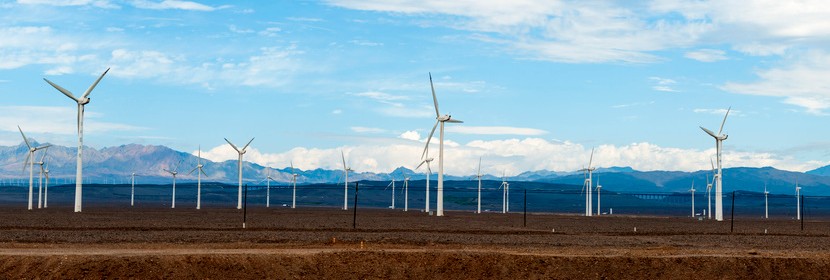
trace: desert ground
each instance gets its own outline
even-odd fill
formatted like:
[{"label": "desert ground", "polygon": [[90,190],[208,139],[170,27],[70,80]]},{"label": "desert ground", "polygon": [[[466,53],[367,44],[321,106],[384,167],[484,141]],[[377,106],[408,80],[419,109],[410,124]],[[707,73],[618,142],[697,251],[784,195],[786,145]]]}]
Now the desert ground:
[{"label": "desert ground", "polygon": [[144,279],[175,278],[249,278],[264,279],[325,278],[348,279],[386,278],[445,279],[528,279],[547,278],[570,279],[686,279],[702,277],[721,279],[826,279],[830,273],[830,220],[807,220],[803,224],[790,218],[765,219],[737,217],[733,225],[728,218],[722,222],[678,217],[614,216],[584,217],[576,215],[528,213],[526,217],[522,212],[503,214],[448,211],[445,217],[436,217],[415,209],[405,212],[400,209],[358,209],[355,220],[353,209],[320,208],[252,207],[247,210],[246,229],[242,228],[244,211],[233,208],[175,209],[152,207],[109,207],[84,208],[83,213],[73,213],[71,207],[53,207],[28,211],[20,207],[0,207],[0,278],[20,279],[35,278],[140,278]]}]

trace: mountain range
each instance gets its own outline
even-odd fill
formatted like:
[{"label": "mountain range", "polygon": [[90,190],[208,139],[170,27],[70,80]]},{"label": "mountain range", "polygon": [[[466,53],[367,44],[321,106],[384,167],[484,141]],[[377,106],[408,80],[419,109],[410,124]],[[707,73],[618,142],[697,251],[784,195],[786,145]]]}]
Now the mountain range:
[{"label": "mountain range", "polygon": [[[169,184],[172,178],[162,169],[170,169],[179,165],[179,181],[195,181],[196,173],[187,174],[196,164],[197,157],[189,153],[174,150],[164,146],[129,144],[98,149],[84,146],[84,177],[87,183],[127,183],[133,171],[137,174],[136,180],[143,184]],[[723,172],[724,192],[739,191],[763,192],[765,185],[772,194],[794,194],[796,179],[804,195],[830,195],[830,165],[803,173],[781,170],[770,167],[755,168],[747,167],[726,168]],[[604,190],[627,192],[687,192],[694,185],[698,192],[706,192],[707,180],[711,180],[712,172],[708,170],[691,172],[673,171],[638,171],[628,167],[607,167],[594,170],[594,182],[602,184]],[[22,185],[28,178],[28,167],[24,167],[27,150],[24,142],[16,146],[0,146],[0,180],[6,184],[11,181]],[[54,145],[49,148],[46,160],[54,183],[71,183],[75,176],[76,148]],[[585,174],[575,171],[569,172],[540,170],[525,172],[505,179],[509,181],[529,181],[582,186]],[[233,184],[237,179],[237,161],[214,162],[203,159],[204,170],[208,175],[205,181]],[[349,174],[350,180],[383,181],[393,179],[402,180],[406,175],[414,180],[424,180],[427,174],[400,167],[388,173],[357,172]],[[337,183],[343,181],[342,170],[315,169],[311,170],[296,170],[299,184]],[[266,175],[266,167],[250,162],[243,162],[244,181],[249,184],[261,184]],[[272,170],[271,177],[279,184],[290,184],[292,169],[286,168]],[[446,180],[469,181],[474,177],[445,175]],[[484,175],[483,180],[502,180],[500,176]],[[35,181],[40,167],[35,165]],[[31,138],[32,145],[42,145]],[[39,151],[35,158],[40,159]]]}]

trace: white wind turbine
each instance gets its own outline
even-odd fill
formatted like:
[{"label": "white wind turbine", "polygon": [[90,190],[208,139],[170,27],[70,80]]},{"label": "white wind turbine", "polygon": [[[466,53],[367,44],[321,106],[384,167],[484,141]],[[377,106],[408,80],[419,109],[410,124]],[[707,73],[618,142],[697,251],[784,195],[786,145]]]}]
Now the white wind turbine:
[{"label": "white wind turbine", "polygon": [[477,209],[476,213],[481,213],[481,188],[482,184],[481,179],[483,175],[481,173],[481,158],[480,158],[478,167],[478,171],[475,177],[477,177],[478,183],[477,205]]},{"label": "white wind turbine", "polygon": [[691,199],[692,197],[691,204],[691,217],[694,218],[695,216],[695,197],[694,195],[696,190],[694,188],[694,181],[693,179],[692,185],[689,191],[691,194]]},{"label": "white wind turbine", "polygon": [[242,209],[242,170],[243,156],[246,152],[247,148],[254,139],[253,137],[242,149],[240,149],[232,143],[225,137],[226,142],[230,144],[234,150],[236,150],[238,154],[238,202],[237,209]]},{"label": "white wind turbine", "polygon": [[387,186],[385,189],[389,188],[391,185],[392,191],[392,196],[391,205],[391,209],[395,209],[395,180],[393,179],[391,179],[391,181]]},{"label": "white wind turbine", "polygon": [[135,178],[136,174],[137,173],[133,172],[131,174],[131,206],[134,206],[135,184]]},{"label": "white wind turbine", "polygon": [[580,171],[587,172],[587,176],[585,180],[583,188],[586,192],[585,191],[586,199],[586,209],[585,216],[592,216],[592,186],[593,188],[592,179],[592,173],[596,168],[592,168],[592,160],[594,152],[593,148],[591,154],[589,161],[588,167],[578,170]]},{"label": "white wind turbine", "polygon": [[601,206],[600,208],[601,201],[600,192],[602,187],[600,184],[599,174],[598,173],[597,188],[596,186],[597,196],[597,216],[601,215]]},{"label": "white wind turbine", "polygon": [[405,175],[404,182],[404,187],[405,197],[404,202],[405,204],[404,211],[408,211],[408,188],[410,177],[406,176]]},{"label": "white wind turbine", "polygon": [[508,193],[509,189],[509,184],[506,180],[506,177],[503,173],[503,180],[501,184],[498,189],[502,189],[503,191],[503,202],[502,213],[506,213],[510,210],[508,209],[509,201]]},{"label": "white wind turbine", "polygon": [[28,200],[28,210],[33,210],[33,167],[35,162],[34,153],[39,150],[48,148],[51,145],[47,145],[36,147],[32,147],[29,142],[25,135],[22,131],[22,129],[18,126],[20,132],[24,140],[24,141],[28,148],[28,152],[26,160],[24,163],[23,170],[25,171],[26,165],[29,165],[30,169],[29,185]]},{"label": "white wind turbine", "polygon": [[90,102],[89,95],[91,92],[97,85],[110,69],[108,67],[99,77],[84,93],[80,98],[75,97],[71,92],[44,78],[45,81],[59,91],[76,102],[78,106],[77,121],[78,136],[79,142],[77,152],[76,181],[74,212],[82,212],[82,186],[83,182],[82,175],[82,158],[83,136],[83,121],[85,105]]},{"label": "white wind turbine", "polygon": [[425,148],[421,158],[424,159],[431,139],[438,125],[440,124],[439,149],[439,155],[438,162],[439,166],[436,205],[436,216],[443,216],[443,163],[443,150],[444,128],[445,123],[463,123],[463,121],[452,119],[450,114],[441,115],[439,110],[438,103],[433,84],[431,74],[430,72],[430,82],[436,115],[436,122],[427,139]]},{"label": "white wind turbine", "polygon": [[711,160],[711,158],[710,157],[710,162],[712,165],[712,170],[713,174],[712,181],[709,181],[708,173],[707,176],[707,201],[708,209],[707,211],[708,219],[712,219],[711,202],[711,190],[713,186],[714,181],[717,176],[714,169],[714,165]]},{"label": "white wind turbine", "polygon": [[178,166],[180,165],[181,161],[172,170],[164,169],[162,170],[169,173],[173,176],[172,195],[172,201],[171,208],[175,208],[176,196],[176,182]]},{"label": "white wind turbine", "polygon": [[43,208],[47,208],[48,206],[48,188],[50,177],[49,178],[49,173],[48,164],[45,164],[42,166],[44,175],[46,180],[44,189],[44,193]]},{"label": "white wind turbine", "polygon": [[426,164],[427,171],[426,178],[425,201],[425,208],[424,212],[426,213],[430,212],[430,181],[431,169],[430,164],[434,159],[429,157],[427,152],[426,157],[426,159],[423,159],[420,164],[416,167],[416,170],[420,168],[422,165]]},{"label": "white wind turbine", "polygon": [[292,209],[296,208],[296,185],[297,177],[300,175],[298,174],[297,174],[295,169],[293,166],[293,161],[291,162],[292,178],[293,187],[292,200]]},{"label": "white wind turbine", "polygon": [[262,181],[266,181],[266,207],[269,208],[270,206],[270,181],[275,181],[271,176],[271,169],[270,167],[266,167],[266,178]]},{"label": "white wind turbine", "polygon": [[795,191],[796,189],[797,210],[797,220],[801,220],[801,216],[800,197],[800,193],[801,187],[798,186],[798,182],[796,178],[796,186]]},{"label": "white wind turbine", "polygon": [[722,189],[722,153],[723,141],[727,139],[728,135],[722,133],[725,122],[732,107],[729,107],[725,115],[719,130],[717,134],[701,126],[700,128],[715,139],[716,143],[717,169],[717,176],[715,180],[715,219],[718,221],[723,221]]},{"label": "white wind turbine", "polygon": [[197,202],[196,209],[198,210],[200,209],[201,201],[201,175],[204,174],[207,178],[207,175],[203,170],[204,165],[201,162],[201,150],[199,145],[197,159],[197,163],[196,167],[189,172],[188,171],[188,175],[198,170],[197,175]]},{"label": "white wind turbine", "polygon": [[353,170],[351,168],[346,165],[346,162],[344,154],[342,150],[341,151],[341,156],[343,167],[345,177],[344,188],[344,203],[343,210],[348,210],[348,172]]},{"label": "white wind turbine", "polygon": [[42,156],[39,162],[35,163],[39,165],[40,169],[38,184],[38,209],[41,209],[43,205],[43,180],[44,170],[45,158],[48,152],[48,147],[43,150]]},{"label": "white wind turbine", "polygon": [[764,193],[765,197],[765,219],[768,219],[768,195],[769,193],[767,189],[767,185],[765,181]]}]

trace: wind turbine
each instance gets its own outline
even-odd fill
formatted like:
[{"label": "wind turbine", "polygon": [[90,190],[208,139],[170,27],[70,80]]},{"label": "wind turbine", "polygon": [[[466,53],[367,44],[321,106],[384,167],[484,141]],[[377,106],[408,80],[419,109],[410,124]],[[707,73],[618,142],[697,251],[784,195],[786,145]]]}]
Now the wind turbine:
[{"label": "wind turbine", "polygon": [[237,209],[242,209],[242,166],[243,156],[246,152],[247,148],[254,139],[253,137],[242,149],[240,149],[232,143],[226,138],[224,138],[232,147],[234,149],[238,152],[238,202]]},{"label": "wind turbine", "polygon": [[135,190],[134,192],[135,186],[135,179],[136,173],[134,172],[132,172],[131,177],[131,207],[134,206],[134,200]]},{"label": "wind turbine", "polygon": [[439,111],[438,103],[433,84],[431,74],[431,72],[429,75],[436,115],[436,122],[427,139],[425,148],[422,154],[422,159],[425,158],[429,143],[438,125],[440,124],[439,149],[439,157],[438,161],[439,167],[437,192],[436,216],[443,216],[443,163],[443,150],[444,128],[445,123],[463,123],[463,121],[452,119],[450,114],[441,115]]},{"label": "wind turbine", "polygon": [[691,204],[691,217],[694,218],[695,216],[695,205],[694,207],[695,198],[694,194],[696,190],[694,188],[694,181],[693,179],[692,185],[689,191],[690,193],[691,191],[691,199],[692,197]]},{"label": "wind turbine", "polygon": [[768,219],[768,195],[769,193],[767,189],[767,185],[765,181],[764,193],[765,197],[765,219]]},{"label": "wind turbine", "polygon": [[508,196],[509,184],[506,180],[506,177],[503,173],[503,180],[501,184],[498,189],[502,189],[503,191],[503,206],[502,213],[506,213],[510,210],[508,208],[509,200]]},{"label": "wind turbine", "polygon": [[33,175],[34,157],[34,153],[39,150],[48,148],[51,145],[47,145],[36,147],[32,147],[25,135],[22,131],[22,129],[18,126],[20,132],[24,140],[24,141],[28,148],[28,152],[26,160],[23,167],[23,171],[25,171],[25,166],[28,164],[30,168],[29,186],[28,199],[28,210],[33,210]]},{"label": "wind turbine", "polygon": [[48,151],[48,147],[46,148],[45,148],[42,154],[41,160],[35,164],[39,165],[40,169],[38,185],[38,209],[42,209],[43,191],[43,181],[42,181],[44,173],[44,167],[45,161],[44,161]]},{"label": "wind turbine", "polygon": [[424,212],[428,213],[429,211],[430,213],[430,179],[431,171],[430,164],[434,159],[428,157],[428,152],[427,154],[427,158],[422,160],[420,164],[416,167],[416,170],[420,168],[422,165],[426,164],[427,171],[426,178],[425,203],[425,208]]},{"label": "wind turbine", "polygon": [[801,220],[801,215],[800,198],[800,193],[801,187],[798,186],[798,182],[796,178],[796,186],[795,191],[796,189],[797,210],[797,220]]},{"label": "wind turbine", "polygon": [[341,151],[341,157],[345,176],[344,189],[344,203],[343,210],[348,210],[348,172],[353,170],[351,168],[346,165],[346,162],[344,154],[342,150]]},{"label": "wind turbine", "polygon": [[182,161],[180,161],[173,170],[162,169],[164,170],[164,171],[169,173],[173,176],[172,195],[172,201],[171,208],[175,208],[176,196],[176,178],[178,173],[177,171],[178,167],[181,162]]},{"label": "wind turbine", "polygon": [[597,188],[596,186],[597,196],[597,216],[601,215],[601,211],[600,202],[601,202],[600,191],[602,187],[600,184],[599,174],[598,173]]},{"label": "wind turbine", "polygon": [[404,182],[405,202],[405,206],[404,211],[408,211],[408,188],[410,177],[406,176],[405,175]]},{"label": "wind turbine", "polygon": [[44,166],[42,166],[44,175],[46,180],[44,189],[44,193],[43,208],[47,208],[48,206],[48,187],[50,178],[49,175],[48,164],[44,164]]},{"label": "wind turbine", "polygon": [[80,98],[76,98],[71,92],[56,84],[44,78],[46,82],[65,95],[76,102],[78,107],[77,120],[78,137],[79,141],[77,152],[76,181],[75,197],[74,212],[82,212],[82,186],[83,182],[82,175],[82,159],[83,137],[83,121],[85,105],[90,102],[89,95],[91,92],[97,85],[110,69],[108,67],[99,77],[84,93]]},{"label": "wind turbine", "polygon": [[192,173],[197,170],[198,170],[197,175],[197,204],[196,209],[198,210],[200,209],[201,195],[201,176],[203,173],[206,177],[207,175],[203,170],[204,165],[202,164],[201,163],[201,152],[200,145],[198,149],[197,166],[189,172],[188,171],[188,175]]},{"label": "wind turbine", "polygon": [[715,182],[715,219],[718,221],[723,221],[722,189],[722,151],[723,141],[727,139],[728,135],[722,133],[725,122],[732,107],[729,107],[725,115],[719,130],[717,134],[701,126],[700,127],[702,130],[714,138],[716,142],[717,170],[717,176]]},{"label": "wind turbine", "polygon": [[291,162],[292,176],[293,187],[292,202],[292,209],[296,208],[296,181],[299,174],[297,174],[293,166],[293,161]]},{"label": "wind turbine", "polygon": [[476,176],[478,181],[478,189],[477,204],[478,204],[476,213],[481,213],[481,188],[482,184],[481,180],[482,176],[481,171],[481,158],[480,158],[478,167],[478,171]]},{"label": "wind turbine", "polygon": [[262,181],[266,181],[267,186],[266,187],[266,207],[269,208],[270,206],[270,181],[274,180],[275,181],[270,175],[271,171],[270,167],[266,167],[266,179],[265,179]]},{"label": "wind turbine", "polygon": [[583,189],[587,190],[585,194],[586,196],[586,209],[585,216],[592,216],[592,186],[593,188],[592,179],[592,172],[597,168],[592,168],[592,160],[594,152],[593,148],[591,154],[589,161],[588,167],[578,170],[580,171],[587,172],[587,176],[585,180]]},{"label": "wind turbine", "polygon": [[392,190],[392,194],[391,209],[395,209],[395,182],[394,177],[385,189],[389,188],[391,185]]}]

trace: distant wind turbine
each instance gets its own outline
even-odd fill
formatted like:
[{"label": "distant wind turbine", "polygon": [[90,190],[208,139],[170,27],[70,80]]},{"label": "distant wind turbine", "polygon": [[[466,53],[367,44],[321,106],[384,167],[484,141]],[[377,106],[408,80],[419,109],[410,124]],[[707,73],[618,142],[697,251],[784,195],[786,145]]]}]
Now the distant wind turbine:
[{"label": "distant wind turbine", "polygon": [[428,153],[426,155],[426,159],[423,159],[420,164],[416,167],[416,170],[420,168],[422,165],[426,164],[427,171],[426,178],[425,201],[425,208],[424,212],[426,213],[430,212],[430,181],[431,169],[430,164],[433,160],[433,158],[429,158]]},{"label": "distant wind turbine", "polygon": [[345,176],[344,181],[345,179],[344,186],[344,203],[343,210],[348,210],[348,174],[352,169],[346,165],[346,162],[344,154],[342,150],[341,151],[341,157],[343,166],[344,176]]},{"label": "distant wind turbine", "polygon": [[508,209],[509,201],[508,195],[509,189],[509,184],[506,180],[506,177],[503,173],[503,179],[502,183],[499,187],[498,189],[502,189],[503,191],[503,202],[502,213],[506,213],[510,210]]},{"label": "distant wind turbine", "polygon": [[43,204],[43,180],[44,170],[45,158],[48,152],[48,147],[43,150],[43,152],[40,161],[35,164],[39,164],[40,170],[38,184],[38,209],[41,209]]},{"label": "distant wind turbine", "polygon": [[695,216],[695,197],[694,195],[696,190],[694,188],[694,181],[693,179],[692,185],[689,191],[691,194],[691,217],[694,218]]},{"label": "distant wind turbine", "polygon": [[768,195],[769,193],[767,189],[767,185],[765,181],[764,191],[765,199],[765,219],[768,219]]},{"label": "distant wind turbine", "polygon": [[197,175],[197,202],[196,209],[199,210],[201,205],[201,175],[204,174],[207,178],[207,175],[203,170],[204,165],[201,162],[201,152],[200,145],[198,149],[197,163],[196,167],[189,172],[188,171],[188,175],[198,170]]},{"label": "distant wind turbine", "polygon": [[48,188],[50,177],[49,178],[49,173],[48,164],[44,164],[43,168],[43,172],[46,180],[45,182],[44,193],[43,208],[47,208],[48,206]]},{"label": "distant wind turbine", "polygon": [[405,202],[404,210],[405,212],[408,211],[408,188],[410,177],[406,176],[405,175],[404,182],[404,189],[405,195],[404,204]]},{"label": "distant wind turbine", "polygon": [[171,170],[165,169],[163,169],[164,171],[169,173],[173,176],[172,195],[172,201],[171,208],[175,208],[176,196],[176,182],[178,166],[180,165],[181,161]]},{"label": "distant wind turbine", "polygon": [[583,189],[585,190],[586,200],[586,205],[585,216],[592,216],[592,186],[593,188],[592,179],[592,173],[596,168],[592,168],[592,160],[594,152],[593,148],[591,154],[589,161],[588,167],[580,170],[579,171],[587,172],[587,176],[584,183]]},{"label": "distant wind turbine", "polygon": [[796,186],[795,190],[796,190],[795,194],[797,202],[797,220],[801,220],[801,216],[800,197],[800,193],[801,187],[798,186],[798,182],[796,178]]},{"label": "distant wind turbine", "polygon": [[476,213],[481,213],[481,190],[482,184],[481,179],[483,175],[481,173],[481,157],[479,160],[478,171],[475,177],[477,177],[478,182],[477,201],[477,209]]},{"label": "distant wind turbine", "polygon": [[32,147],[22,130],[19,125],[18,127],[20,132],[24,140],[24,141],[28,148],[28,152],[26,160],[23,167],[24,172],[26,165],[29,165],[30,172],[29,181],[28,204],[28,210],[33,210],[33,167],[35,162],[34,153],[39,150],[48,148],[51,145],[47,145],[36,147]]},{"label": "distant wind turbine", "polygon": [[254,139],[253,137],[242,149],[240,149],[232,143],[225,137],[226,142],[230,144],[234,150],[236,150],[238,154],[238,202],[237,209],[242,209],[242,170],[243,156],[246,152],[247,148]]},{"label": "distant wind turbine", "polygon": [[440,124],[439,149],[439,156],[438,161],[439,167],[437,191],[436,216],[444,216],[443,199],[443,166],[444,148],[443,144],[444,138],[444,127],[445,123],[462,123],[464,122],[453,118],[449,114],[441,115],[439,110],[438,103],[433,84],[431,74],[430,72],[430,82],[436,115],[436,122],[427,139],[425,148],[422,154],[422,159],[425,158],[429,143],[438,125]]},{"label": "distant wind turbine", "polygon": [[275,181],[271,176],[271,169],[270,167],[266,167],[266,178],[262,181],[266,181],[266,208],[270,208],[270,183],[272,180]]},{"label": "distant wind turbine", "polygon": [[136,174],[134,171],[131,175],[131,207],[134,206],[135,185],[135,178]]},{"label": "distant wind turbine", "polygon": [[600,194],[602,186],[600,184],[600,180],[599,175],[598,173],[596,192],[597,190],[597,216],[600,216],[601,214],[601,206],[600,208],[601,203],[601,199]]},{"label": "distant wind turbine", "polygon": [[297,174],[295,169],[293,166],[293,161],[291,162],[292,178],[293,187],[292,200],[292,209],[296,208],[296,185],[297,177],[300,175],[298,174]]},{"label": "distant wind turbine", "polygon": [[91,92],[97,85],[110,69],[108,67],[99,77],[84,93],[80,98],[76,98],[71,92],[56,84],[44,78],[45,81],[59,91],[76,102],[78,106],[77,121],[78,136],[79,142],[77,152],[76,181],[74,212],[82,212],[82,186],[83,182],[82,173],[82,159],[83,137],[83,121],[85,105],[90,102],[89,96]]},{"label": "distant wind turbine", "polygon": [[701,126],[700,128],[715,139],[716,143],[717,171],[717,176],[715,180],[715,219],[718,221],[723,221],[722,189],[722,155],[723,141],[727,139],[728,135],[722,133],[725,122],[732,107],[729,107],[725,115],[719,130],[717,134]]},{"label": "distant wind turbine", "polygon": [[395,182],[394,177],[385,189],[390,187],[391,185],[392,190],[391,209],[395,210]]}]

